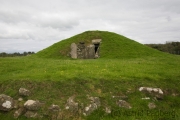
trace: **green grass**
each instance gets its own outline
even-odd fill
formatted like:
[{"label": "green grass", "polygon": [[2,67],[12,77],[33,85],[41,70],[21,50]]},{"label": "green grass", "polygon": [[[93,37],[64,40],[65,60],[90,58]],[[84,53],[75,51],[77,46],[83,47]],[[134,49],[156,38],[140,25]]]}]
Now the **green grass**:
[{"label": "green grass", "polygon": [[92,80],[96,80],[100,79],[107,80],[132,79],[148,79],[152,80],[167,79],[179,79],[180,75],[178,74],[180,65],[179,62],[179,56],[172,56],[169,58],[162,58],[148,57],[144,58],[124,59],[107,59],[77,60],[49,59],[45,59],[33,57],[27,57],[21,58],[23,57],[11,58],[0,58],[0,71],[1,75],[0,77],[1,81],[6,80],[39,80],[37,81],[44,80],[54,80],[52,81],[61,80],[71,80],[75,79]]},{"label": "green grass", "polygon": [[[58,104],[63,111],[65,108],[66,100],[71,96],[75,95],[75,101],[79,103],[89,104],[86,95],[101,97],[100,98],[102,106],[88,117],[81,116],[81,119],[100,119],[104,120],[115,119],[131,120],[142,119],[153,120],[151,119],[168,120],[180,119],[180,109],[180,97],[171,95],[173,94],[180,94],[180,62],[180,56],[163,53],[140,44],[122,36],[113,33],[98,31],[89,31],[55,44],[41,51],[35,55],[24,57],[0,58],[0,93],[6,94],[16,99],[20,97],[18,94],[18,88],[23,87],[29,89],[32,93],[30,97],[24,97],[24,100],[31,99],[39,100],[45,104],[39,112],[46,112],[48,107],[52,104]],[[97,59],[81,60],[77,60],[71,59],[66,56],[68,52],[70,43],[73,41],[82,40],[89,40],[93,38],[102,38],[103,41],[101,45],[101,58]],[[153,96],[139,92],[138,88],[142,86],[157,87],[163,89],[166,93],[163,101],[153,101]],[[124,95],[128,96],[127,101],[134,107],[130,110],[117,107],[116,102],[119,98],[112,98],[112,96],[120,96]],[[147,112],[140,115],[129,114],[133,112],[146,111],[153,112],[153,111],[158,111],[173,112],[169,115],[159,116],[147,115]],[[11,120],[14,110],[9,113],[3,114],[5,113],[0,112],[1,120]],[[155,102],[157,106],[156,110],[149,111],[147,106],[149,102]],[[113,114],[108,115],[103,112],[103,108],[112,106]],[[64,117],[67,119],[73,119],[66,110]],[[142,97],[150,97],[152,100],[141,100]],[[19,120],[25,120],[25,117],[21,116]],[[42,119],[50,119],[48,116]],[[80,116],[75,116],[74,119]],[[175,119],[173,117],[175,112]]]}]

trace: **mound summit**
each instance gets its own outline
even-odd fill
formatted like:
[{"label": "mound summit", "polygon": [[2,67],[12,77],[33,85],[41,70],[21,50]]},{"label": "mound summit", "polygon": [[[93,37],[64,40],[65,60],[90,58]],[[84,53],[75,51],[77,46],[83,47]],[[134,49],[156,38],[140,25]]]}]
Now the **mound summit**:
[{"label": "mound summit", "polygon": [[155,50],[137,42],[121,35],[112,32],[104,31],[87,31],[85,32],[84,32],[74,36],[67,39],[62,40],[43,50],[39,51],[36,55],[36,56],[46,58],[71,58],[70,51],[71,53],[71,44],[74,43],[78,45],[78,44],[82,43],[86,45],[87,46],[91,44],[92,44],[92,40],[98,39],[97,40],[101,39],[100,49],[99,54],[100,54],[100,58],[133,58],[149,56],[157,56],[162,55],[162,52]]}]

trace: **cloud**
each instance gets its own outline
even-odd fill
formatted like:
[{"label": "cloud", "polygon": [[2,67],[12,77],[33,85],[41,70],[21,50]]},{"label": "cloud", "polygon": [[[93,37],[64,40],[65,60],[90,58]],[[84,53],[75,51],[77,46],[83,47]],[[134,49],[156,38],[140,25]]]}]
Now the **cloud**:
[{"label": "cloud", "polygon": [[33,16],[32,20],[34,24],[39,25],[41,27],[51,27],[55,29],[63,30],[67,30],[71,29],[75,26],[79,24],[78,21],[79,20],[77,20],[75,15],[70,13],[41,13],[40,15],[34,16]]},{"label": "cloud", "polygon": [[[11,0],[1,0],[0,9],[0,51],[6,50],[15,50],[17,51],[25,48],[29,50],[30,49],[34,49],[37,51],[43,49],[43,47],[48,46],[53,43],[72,36],[81,32],[88,30],[101,30],[110,31],[118,33],[142,43],[163,43],[166,41],[180,41],[180,37],[179,33],[180,29],[179,23],[180,25],[180,10],[179,8],[180,4],[179,0],[137,0],[97,0],[50,0],[17,0],[19,1]],[[43,41],[42,48],[40,44],[35,48],[31,47],[42,40]],[[17,48],[9,47],[13,44],[19,44]],[[31,41],[32,46],[28,46],[28,41]],[[27,45],[26,48],[22,46]],[[7,40],[8,42],[4,41]]]}]

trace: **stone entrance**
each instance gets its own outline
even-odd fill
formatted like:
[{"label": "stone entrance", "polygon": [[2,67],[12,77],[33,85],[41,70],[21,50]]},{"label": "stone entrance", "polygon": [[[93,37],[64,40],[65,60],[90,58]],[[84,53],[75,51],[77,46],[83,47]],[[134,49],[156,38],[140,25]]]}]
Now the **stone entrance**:
[{"label": "stone entrance", "polygon": [[75,59],[79,58],[80,59],[93,59],[98,58],[100,57],[99,50],[100,52],[100,47],[101,39],[94,39],[90,45],[87,45],[83,42],[79,42],[78,44],[72,43],[71,46],[71,53],[70,51],[71,58]]}]

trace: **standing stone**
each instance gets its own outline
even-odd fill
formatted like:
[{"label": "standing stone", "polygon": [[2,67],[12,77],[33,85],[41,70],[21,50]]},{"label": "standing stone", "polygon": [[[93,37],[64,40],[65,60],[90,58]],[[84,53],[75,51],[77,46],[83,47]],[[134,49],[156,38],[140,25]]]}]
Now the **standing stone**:
[{"label": "standing stone", "polygon": [[77,58],[83,59],[87,58],[85,56],[86,51],[86,47],[84,42],[79,42],[79,44],[77,46]]},{"label": "standing stone", "polygon": [[94,45],[90,45],[86,47],[86,56],[85,54],[86,58],[87,59],[94,59],[95,57],[95,46]]},{"label": "standing stone", "polygon": [[14,102],[13,98],[12,98],[9,96],[2,94],[0,96],[0,110],[5,111],[10,111],[14,106]]},{"label": "standing stone", "polygon": [[77,45],[74,43],[72,43],[71,46],[71,50],[70,55],[71,53],[71,58],[76,59],[77,59]]}]

